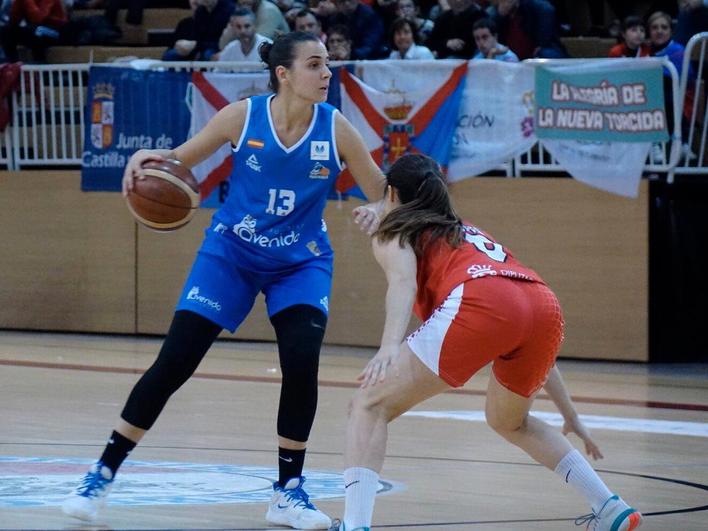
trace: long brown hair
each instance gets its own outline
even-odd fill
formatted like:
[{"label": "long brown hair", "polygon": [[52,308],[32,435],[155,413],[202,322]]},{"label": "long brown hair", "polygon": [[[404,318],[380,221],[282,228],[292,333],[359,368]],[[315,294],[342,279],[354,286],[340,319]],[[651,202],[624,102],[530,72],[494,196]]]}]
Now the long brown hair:
[{"label": "long brown hair", "polygon": [[[401,246],[407,243],[412,247],[417,255],[421,254],[427,244],[440,238],[445,238],[449,244],[455,247],[459,246],[463,237],[462,220],[452,206],[445,180],[440,167],[434,159],[422,154],[407,154],[396,160],[387,173],[387,182],[398,194],[401,204],[384,218],[374,236],[383,242],[398,238]],[[427,238],[421,238],[425,233]]]}]

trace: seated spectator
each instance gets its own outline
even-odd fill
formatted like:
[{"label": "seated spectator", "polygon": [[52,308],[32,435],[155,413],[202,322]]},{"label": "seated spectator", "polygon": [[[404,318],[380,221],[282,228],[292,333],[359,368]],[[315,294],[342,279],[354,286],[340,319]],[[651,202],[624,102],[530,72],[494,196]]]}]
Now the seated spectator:
[{"label": "seated spectator", "polygon": [[449,0],[450,9],[442,12],[436,20],[434,28],[426,44],[435,53],[437,58],[456,58],[469,59],[473,57],[476,52],[476,47],[471,29],[476,21],[485,17],[484,11],[472,0]]},{"label": "seated spectator", "polygon": [[390,59],[423,60],[434,60],[435,58],[431,51],[427,47],[417,44],[417,36],[413,21],[406,18],[398,18],[392,24],[391,29],[393,46],[393,50],[390,54]]},{"label": "seated spectator", "polygon": [[485,18],[477,21],[473,26],[473,35],[478,51],[473,58],[474,60],[483,59],[490,59],[508,62],[518,62],[519,60],[515,53],[508,48],[499,43],[497,39],[498,33],[495,23],[490,18]]},{"label": "seated spectator", "polygon": [[255,15],[250,9],[238,7],[232,16],[229,23],[236,35],[236,39],[227,44],[223,51],[218,54],[216,59],[220,61],[243,61],[260,62],[259,48],[262,43],[266,42],[271,43],[271,40],[255,32]]},{"label": "seated spectator", "polygon": [[[671,16],[664,12],[659,11],[652,14],[648,19],[647,23],[649,31],[650,49],[650,55],[656,57],[667,57],[676,68],[680,76],[682,69],[685,50],[684,46],[672,40],[672,21]],[[682,135],[685,141],[689,128],[693,105],[696,76],[689,64],[688,82],[681,123]],[[672,79],[668,70],[664,67],[664,92],[666,116],[668,124],[669,134],[673,134],[674,124]],[[691,156],[689,146],[683,146],[684,155]]]},{"label": "seated spectator", "polygon": [[708,0],[679,0],[678,4],[679,8],[677,25],[674,40],[682,45],[686,46],[691,37],[698,33],[708,31]]},{"label": "seated spectator", "polygon": [[493,0],[493,6],[489,8],[490,17],[494,20],[499,31],[499,40],[507,44],[516,54],[520,60],[531,58],[564,58],[568,56],[566,51],[560,40],[559,30],[553,5],[546,0]]},{"label": "seated spectator", "polygon": [[[320,20],[327,21],[334,15],[337,13],[337,9],[335,5],[333,0],[311,0],[309,7],[320,19]],[[327,27],[326,23],[324,27]]]},{"label": "seated spectator", "polygon": [[347,26],[343,25],[335,25],[330,27],[329,31],[327,33],[327,41],[326,45],[329,53],[329,57],[331,61],[347,61],[352,59],[351,54],[353,43]]},{"label": "seated spectator", "polygon": [[303,0],[272,0],[273,2],[279,9],[284,16],[289,25],[292,26],[293,21],[295,16],[299,11],[308,7],[307,2]]},{"label": "seated spectator", "polygon": [[330,26],[342,24],[348,27],[351,33],[353,44],[351,55],[353,59],[377,59],[388,55],[384,45],[384,27],[381,19],[372,8],[356,0],[334,0],[337,11],[328,21]]},{"label": "seated spectator", "polygon": [[294,30],[310,33],[318,37],[322,42],[326,44],[327,35],[323,31],[320,21],[315,14],[315,13],[308,9],[302,9],[295,14],[294,23]]},{"label": "seated spectator", "polygon": [[188,60],[192,52],[196,46],[195,24],[194,15],[199,5],[197,0],[190,0],[190,7],[192,11],[192,15],[179,21],[172,35],[170,44],[164,54],[162,59],[165,61],[177,61]]},{"label": "seated spectator", "polygon": [[[268,0],[237,0],[238,6],[250,9],[255,13],[256,19],[256,23],[255,28],[257,33],[271,39],[275,38],[277,35],[290,32],[290,27],[278,7]],[[236,38],[233,29],[228,24],[219,40],[220,49],[223,49],[230,42]]]},{"label": "seated spectator", "polygon": [[415,25],[417,37],[419,43],[425,43],[434,29],[434,22],[429,19],[423,18],[420,16],[419,9],[414,0],[398,0],[397,5],[397,16],[400,18],[407,18],[413,21]]},{"label": "seated spectator", "polygon": [[658,57],[667,57],[674,65],[680,75],[683,64],[683,59],[685,50],[684,46],[672,40],[672,19],[667,13],[658,11],[654,13],[649,17],[647,22],[649,30],[650,50],[650,55]]},{"label": "seated spectator", "polygon": [[650,47],[645,41],[645,29],[643,21],[640,17],[631,15],[625,18],[622,23],[621,35],[622,41],[611,48],[608,55],[613,58],[628,57],[645,57],[650,55]]},{"label": "seated spectator", "polygon": [[74,1],[74,8],[83,5],[89,8],[95,8],[105,6],[105,10],[104,15],[108,20],[112,26],[116,26],[119,9],[127,9],[125,20],[127,24],[138,26],[142,24],[143,16],[143,12],[145,8],[160,8],[171,7],[186,8],[189,3],[184,0],[80,0],[78,3]]},{"label": "seated spectator", "polygon": [[3,28],[0,36],[5,57],[8,62],[18,62],[18,54],[17,45],[22,44],[31,48],[33,60],[41,63],[46,62],[46,48],[58,42],[61,28],[67,23],[67,15],[61,0],[13,0],[11,5],[8,24]]},{"label": "seated spectator", "polygon": [[194,40],[187,39],[177,42],[174,49],[180,48],[180,52],[174,55],[166,53],[163,60],[190,60],[209,61],[213,55],[219,51],[219,37],[228,23],[235,6],[230,0],[195,0],[197,5],[194,15]]}]

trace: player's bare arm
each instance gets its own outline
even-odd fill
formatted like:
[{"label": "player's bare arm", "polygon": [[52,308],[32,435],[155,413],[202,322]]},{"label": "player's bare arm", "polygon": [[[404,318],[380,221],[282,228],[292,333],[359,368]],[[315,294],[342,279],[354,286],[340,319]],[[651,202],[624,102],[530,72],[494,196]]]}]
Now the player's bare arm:
[{"label": "player's bare arm", "polygon": [[372,159],[362,137],[349,121],[337,112],[335,120],[335,128],[338,152],[352,174],[357,183],[370,201],[377,201],[382,197],[385,186],[385,178],[381,170]]},{"label": "player's bare arm", "polygon": [[133,188],[133,180],[143,177],[141,171],[144,163],[151,160],[158,161],[166,159],[175,159],[191,168],[206,159],[226,142],[237,143],[243,129],[247,112],[247,103],[243,101],[228,105],[222,109],[193,137],[173,150],[162,149],[152,150],[139,150],[132,155],[125,168],[122,185],[124,195]]},{"label": "player's bare arm", "polygon": [[377,238],[373,238],[372,243],[374,255],[377,261],[384,271],[388,285],[385,301],[385,308],[386,314],[380,349],[358,377],[364,387],[384,380],[388,369],[392,364],[399,352],[400,345],[404,338],[409,324],[411,313],[417,290],[416,278],[417,268],[416,256],[409,244],[400,245],[398,237],[383,243]]}]

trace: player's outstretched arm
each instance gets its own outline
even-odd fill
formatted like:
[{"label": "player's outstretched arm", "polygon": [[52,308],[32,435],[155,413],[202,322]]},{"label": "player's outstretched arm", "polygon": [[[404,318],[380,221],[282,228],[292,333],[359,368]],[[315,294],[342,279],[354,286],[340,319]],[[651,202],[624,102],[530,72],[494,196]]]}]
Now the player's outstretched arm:
[{"label": "player's outstretched arm", "polygon": [[377,238],[373,238],[372,243],[375,258],[384,271],[388,285],[385,302],[386,314],[380,349],[358,377],[364,387],[383,381],[399,352],[400,346],[406,334],[417,289],[416,279],[417,267],[416,257],[412,248],[407,244],[400,246],[398,237],[383,243]]},{"label": "player's outstretched arm", "polygon": [[248,104],[244,101],[228,105],[222,109],[193,137],[173,150],[163,149],[148,150],[142,149],[133,154],[125,167],[122,184],[123,194],[126,195],[128,191],[133,189],[133,180],[143,178],[142,165],[148,161],[160,161],[166,159],[174,159],[178,160],[190,169],[207,158],[223,145],[228,142],[237,143],[244,125]]},{"label": "player's outstretched arm", "polygon": [[591,457],[596,460],[604,457],[587,428],[579,418],[558,367],[554,365],[549,374],[546,382],[544,388],[560,412],[564,419],[564,424],[562,430],[563,434],[567,435],[572,432],[576,434],[584,443],[586,452]]}]

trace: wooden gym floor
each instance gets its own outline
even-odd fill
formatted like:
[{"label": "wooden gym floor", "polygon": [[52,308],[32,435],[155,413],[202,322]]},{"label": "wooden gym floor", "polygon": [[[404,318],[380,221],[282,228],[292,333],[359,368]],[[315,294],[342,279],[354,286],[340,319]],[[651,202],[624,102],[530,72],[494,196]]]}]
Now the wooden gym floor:
[{"label": "wooden gym floor", "polygon": [[[138,373],[148,367],[160,346],[160,339],[88,335],[0,332],[0,529],[268,529],[263,516],[276,466],[275,418],[280,386],[274,344],[218,341],[192,379],[173,397],[157,423],[118,475],[109,505],[95,526],[81,525],[62,515],[57,505],[98,456]],[[391,425],[388,452],[375,513],[375,529],[468,530],[571,530],[576,516],[589,512],[582,499],[558,478],[497,436],[479,420],[488,374],[486,369],[459,392],[448,393],[426,402]],[[647,515],[642,530],[708,530],[708,366],[654,366],[560,360],[559,364],[580,413],[594,423],[593,433],[606,457],[596,465],[608,485]],[[372,351],[365,349],[325,347],[321,361],[319,413],[311,436],[306,469],[311,496],[319,507],[333,516],[342,515],[343,503],[340,481],[347,404],[353,390],[354,378]],[[533,409],[553,417],[554,407],[542,396]]]}]

